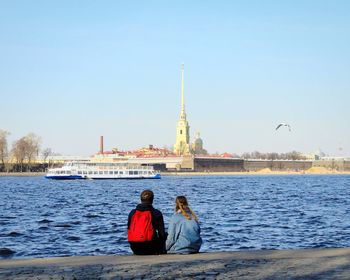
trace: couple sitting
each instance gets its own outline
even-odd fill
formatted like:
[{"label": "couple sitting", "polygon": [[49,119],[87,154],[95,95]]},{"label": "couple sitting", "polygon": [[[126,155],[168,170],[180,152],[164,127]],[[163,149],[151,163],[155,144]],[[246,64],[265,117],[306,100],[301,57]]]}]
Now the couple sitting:
[{"label": "couple sitting", "polygon": [[182,196],[177,196],[175,203],[175,213],[171,218],[169,224],[169,230],[168,234],[165,232],[163,216],[161,212],[152,206],[154,196],[152,191],[146,190],[141,193],[141,203],[137,205],[136,209],[131,211],[128,218],[128,239],[132,252],[137,255],[147,255],[171,253],[189,254],[190,253],[198,253],[202,242],[200,235],[200,228],[198,223],[198,219],[194,212],[189,207],[186,197]]}]

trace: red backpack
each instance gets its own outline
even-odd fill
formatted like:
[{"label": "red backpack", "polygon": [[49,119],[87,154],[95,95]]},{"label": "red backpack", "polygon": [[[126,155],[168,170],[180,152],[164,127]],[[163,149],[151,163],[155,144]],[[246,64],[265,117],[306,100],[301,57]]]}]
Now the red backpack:
[{"label": "red backpack", "polygon": [[135,242],[140,242],[151,241],[153,237],[154,231],[152,223],[152,216],[151,211],[142,211],[136,210],[136,211],[132,217],[128,231],[128,241]]}]

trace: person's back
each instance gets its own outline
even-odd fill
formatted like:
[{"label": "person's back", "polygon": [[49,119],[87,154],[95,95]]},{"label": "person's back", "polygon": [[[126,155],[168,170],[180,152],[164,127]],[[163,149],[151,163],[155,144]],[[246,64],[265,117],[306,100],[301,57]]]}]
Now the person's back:
[{"label": "person's back", "polygon": [[168,235],[166,242],[166,250],[170,253],[178,253],[182,254],[193,253],[198,253],[202,243],[202,240],[200,236],[200,227],[198,222],[198,218],[188,205],[187,200],[184,196],[178,196],[176,199],[176,213],[172,216],[169,224]]},{"label": "person's back", "polygon": [[154,195],[152,191],[146,190],[141,193],[141,204],[138,204],[136,208],[132,210],[129,214],[128,221],[128,239],[131,249],[134,254],[141,255],[145,255],[158,254],[165,253],[164,243],[166,238],[165,233],[163,217],[162,213],[158,210],[153,208],[152,204]]}]

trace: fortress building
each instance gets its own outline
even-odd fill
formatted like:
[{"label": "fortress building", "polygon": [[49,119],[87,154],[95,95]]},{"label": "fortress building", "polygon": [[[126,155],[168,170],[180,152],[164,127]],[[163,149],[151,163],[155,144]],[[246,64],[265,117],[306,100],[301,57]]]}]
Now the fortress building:
[{"label": "fortress building", "polygon": [[174,146],[174,153],[179,156],[188,155],[192,154],[191,153],[191,149],[189,131],[189,125],[186,116],[184,98],[184,64],[182,64],[181,73],[182,78],[181,81],[181,107],[180,118],[177,124],[176,137],[176,142]]}]

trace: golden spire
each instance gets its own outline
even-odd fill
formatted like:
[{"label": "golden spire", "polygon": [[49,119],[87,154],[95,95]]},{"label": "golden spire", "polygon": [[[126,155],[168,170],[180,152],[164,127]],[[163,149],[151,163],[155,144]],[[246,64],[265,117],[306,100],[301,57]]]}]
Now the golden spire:
[{"label": "golden spire", "polygon": [[181,111],[180,118],[184,120],[186,120],[185,106],[184,97],[184,63],[182,63],[181,72],[182,79],[181,84]]},{"label": "golden spire", "polygon": [[181,69],[181,107],[180,118],[177,124],[177,127],[176,142],[174,145],[174,152],[178,155],[187,155],[191,153],[189,134],[189,127],[188,123],[186,119],[185,107],[184,94],[184,65],[182,62]]}]

